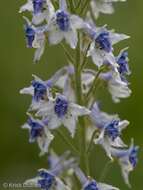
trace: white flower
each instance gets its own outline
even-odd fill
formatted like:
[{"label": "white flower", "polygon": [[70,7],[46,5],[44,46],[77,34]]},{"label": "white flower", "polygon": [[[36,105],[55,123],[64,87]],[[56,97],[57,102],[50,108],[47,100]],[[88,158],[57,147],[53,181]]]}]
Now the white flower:
[{"label": "white flower", "polygon": [[32,82],[31,86],[24,88],[21,90],[20,91],[21,94],[27,94],[32,96],[32,102],[30,106],[30,110],[34,110],[39,108],[40,105],[44,103],[44,102],[48,100],[48,98],[50,95],[51,81],[44,81],[40,79],[40,78],[35,75],[31,75],[35,78],[34,79]]},{"label": "white flower", "polygon": [[99,131],[99,135],[98,138],[95,138],[94,141],[95,144],[99,144],[105,149],[107,156],[111,159],[112,159],[111,152],[112,147],[126,147],[126,146],[123,142],[121,138],[120,138],[122,130],[126,128],[129,124],[130,123],[126,120],[121,121],[117,115],[109,115],[104,112],[100,111],[98,106],[97,103],[95,103],[91,111],[91,118],[96,127]]},{"label": "white flower", "polygon": [[123,177],[126,184],[130,187],[131,187],[131,185],[129,181],[129,174],[132,170],[133,171],[137,164],[138,160],[137,155],[139,147],[134,145],[133,139],[132,139],[130,147],[127,149],[118,149],[112,148],[111,153],[112,151],[112,156],[113,156],[118,159],[119,164],[120,164]]},{"label": "white flower", "polygon": [[106,29],[106,26],[100,28],[96,28],[92,26],[88,25],[85,25],[85,31],[89,34],[92,39],[92,43],[91,44],[88,52],[88,56],[91,56],[94,63],[95,64],[99,67],[103,65],[104,64],[109,64],[113,66],[113,67],[117,67],[116,59],[115,58],[113,54],[113,45],[117,43],[122,40],[128,39],[129,37],[129,36],[122,34],[114,33],[113,29],[112,32],[110,29],[110,31]]},{"label": "white flower", "polygon": [[38,110],[37,115],[38,116],[40,116],[44,118],[48,118],[48,126],[50,129],[54,129],[59,127],[63,124],[69,131],[70,132],[72,137],[74,136],[77,122],[78,116],[88,115],[90,112],[89,110],[84,107],[81,106],[71,102],[63,95],[58,94],[55,99],[49,98],[49,101],[46,103]]},{"label": "white flower", "polygon": [[127,0],[92,0],[91,3],[91,8],[92,12],[96,19],[97,18],[98,18],[100,13],[107,14],[112,14],[114,11],[113,5],[111,5],[115,2],[122,1],[120,2],[124,2]]},{"label": "white flower", "polygon": [[40,149],[41,150],[40,155],[42,155],[48,152],[48,149],[50,144],[54,137],[44,124],[43,122],[37,119],[35,119],[31,117],[30,116],[28,120],[22,127],[22,128],[27,129],[29,130],[29,134],[30,136],[29,141],[31,142],[35,142],[36,140],[38,144]]},{"label": "white flower", "polygon": [[100,76],[100,78],[104,80],[107,84],[107,89],[108,87],[109,92],[111,95],[114,102],[116,103],[120,102],[121,97],[122,98],[126,98],[130,96],[131,95],[131,91],[128,86],[128,83],[127,82],[122,80],[120,75],[118,71],[112,71],[114,70],[110,71],[106,73],[102,73]]},{"label": "white flower", "polygon": [[53,15],[54,9],[54,8],[51,2],[49,1],[51,0],[27,0],[27,3],[22,6],[19,11],[21,13],[25,11],[27,11],[32,12],[33,16],[32,21],[33,24],[37,25],[41,23],[45,20],[46,20],[48,24],[48,22],[51,17],[52,13]]},{"label": "white flower", "polygon": [[77,29],[81,29],[83,24],[83,23],[82,19],[75,15],[70,15],[67,11],[67,5],[65,0],[60,0],[59,3],[60,5],[59,10],[58,10],[55,12],[50,20],[48,27],[49,37],[49,42],[52,44],[56,44],[60,43],[64,38],[66,41],[73,49],[76,48],[77,42],[78,42]]},{"label": "white flower", "polygon": [[26,21],[25,30],[25,34],[27,43],[27,47],[30,48],[34,48],[36,49],[34,57],[34,62],[35,62],[39,61],[44,52],[45,46],[46,41],[45,32],[47,28],[47,26],[46,25],[42,27],[36,27],[33,25],[32,24],[25,16],[24,18]]},{"label": "white flower", "polygon": [[63,183],[61,179],[57,176],[56,177],[55,172],[49,171],[45,169],[40,169],[38,172],[38,177],[36,177],[32,179],[27,180],[24,184],[25,186],[30,187],[28,186],[35,188],[33,187],[37,187],[40,188],[44,190],[48,189],[55,190],[70,190],[70,189],[67,185]]}]

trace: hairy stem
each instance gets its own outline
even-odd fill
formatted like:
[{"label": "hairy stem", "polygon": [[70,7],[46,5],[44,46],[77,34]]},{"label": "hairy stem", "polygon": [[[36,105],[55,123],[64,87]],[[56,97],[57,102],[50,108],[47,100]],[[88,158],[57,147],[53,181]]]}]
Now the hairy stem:
[{"label": "hairy stem", "polygon": [[80,154],[76,147],[70,142],[68,138],[66,138],[66,136],[59,130],[57,130],[57,133],[61,138],[71,149],[76,155],[80,155]]},{"label": "hairy stem", "polygon": [[90,142],[88,148],[87,146],[86,154],[90,154],[89,153],[92,147],[95,136],[96,136],[97,130],[95,130],[92,135]]},{"label": "hairy stem", "polygon": [[[78,44],[76,50],[76,56],[75,73],[75,83],[76,91],[77,103],[80,105],[84,105],[84,101],[82,92],[81,75],[80,67],[81,63],[81,59],[80,44],[80,36],[79,34],[79,39]],[[80,117],[79,120],[79,130],[80,146],[80,164],[82,169],[83,169],[87,174],[89,170],[88,167],[88,163],[86,153],[86,141],[85,134],[86,130],[85,121],[83,117]]]}]

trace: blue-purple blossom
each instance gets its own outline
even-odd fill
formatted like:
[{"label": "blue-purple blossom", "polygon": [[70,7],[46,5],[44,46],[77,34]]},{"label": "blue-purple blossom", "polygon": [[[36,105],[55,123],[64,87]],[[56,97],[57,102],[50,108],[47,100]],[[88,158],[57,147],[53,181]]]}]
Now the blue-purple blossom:
[{"label": "blue-purple blossom", "polygon": [[117,115],[109,115],[104,112],[100,111],[100,110],[97,103],[94,103],[93,107],[90,114],[92,121],[95,126],[99,131],[99,136],[93,140],[95,144],[100,144],[105,150],[108,157],[112,159],[111,152],[112,147],[116,147],[117,148],[122,147],[126,147],[121,138],[120,138],[122,130],[126,128],[129,124],[130,123],[126,120],[121,121]]},{"label": "blue-purple blossom", "polygon": [[116,58],[114,57],[113,50],[113,45],[121,41],[129,38],[129,36],[122,34],[114,33],[114,31],[106,29],[106,26],[100,27],[98,28],[91,24],[84,24],[84,29],[87,34],[88,34],[92,41],[88,52],[88,56],[91,56],[94,64],[95,64],[99,67],[103,65],[105,63],[107,63],[113,66],[113,67],[117,67]]},{"label": "blue-purple blossom", "polygon": [[52,86],[52,81],[48,80],[49,81],[44,81],[35,75],[33,75],[34,79],[31,84],[31,86],[24,88],[21,90],[20,91],[21,94],[27,94],[32,96],[32,103],[30,107],[30,109],[35,110],[33,109],[37,109],[40,105],[41,102],[46,101],[47,101],[49,96],[50,96],[50,90]]},{"label": "blue-purple blossom", "polygon": [[47,25],[45,25],[41,27],[36,27],[27,19],[29,18],[24,17],[24,18],[26,22],[25,27],[24,26],[25,30],[26,43],[28,48],[34,48],[36,49],[34,57],[34,62],[35,62],[39,61],[41,57],[44,52],[46,40],[45,36],[45,32],[47,29]]},{"label": "blue-purple blossom", "polygon": [[77,120],[79,116],[89,115],[90,113],[90,111],[86,108],[70,101],[68,99],[66,96],[60,94],[56,94],[58,95],[53,99],[54,98],[49,98],[49,101],[42,106],[37,112],[37,116],[43,117],[44,118],[48,118],[48,127],[51,129],[55,129],[59,127],[63,124],[69,131],[70,132],[72,137],[74,136],[76,127]]},{"label": "blue-purple blossom", "polygon": [[35,142],[36,140],[41,151],[40,155],[42,155],[48,152],[48,148],[50,144],[54,137],[48,129],[44,122],[45,121],[43,121],[36,119],[35,119],[31,116],[29,116],[29,118],[26,123],[22,126],[22,128],[30,130],[29,131],[29,137],[30,135],[29,140],[31,142]]},{"label": "blue-purple blossom", "polygon": [[[74,166],[75,164],[75,159],[71,158],[67,158],[69,157],[69,152],[65,152],[62,156],[58,157],[57,155],[56,157],[56,164],[54,160],[50,160],[55,163],[51,165],[53,166],[48,170],[44,169],[42,169],[38,170],[38,174],[37,177],[34,178],[26,181],[25,184],[26,185],[34,184],[33,185],[33,186],[38,187],[44,190],[48,190],[52,189],[59,190],[70,190],[70,188],[65,184],[64,184],[60,178],[60,175],[64,172],[68,170]],[[51,157],[55,159],[55,154],[54,157],[53,156]]]},{"label": "blue-purple blossom", "polygon": [[77,30],[82,28],[83,26],[83,20],[79,17],[76,15],[72,15],[68,12],[67,7],[66,0],[60,0],[59,3],[59,9],[56,11],[54,13],[49,22],[48,28],[49,38],[49,42],[52,44],[56,44],[60,43],[63,39],[69,44],[71,48],[75,49],[78,41]]},{"label": "blue-purple blossom", "polygon": [[121,167],[122,174],[126,184],[130,187],[131,187],[131,185],[129,181],[129,173],[134,170],[137,164],[138,160],[137,154],[138,154],[139,147],[134,145],[133,139],[132,139],[130,147],[127,149],[118,149],[112,148],[111,153],[113,157],[117,158],[119,163]]}]

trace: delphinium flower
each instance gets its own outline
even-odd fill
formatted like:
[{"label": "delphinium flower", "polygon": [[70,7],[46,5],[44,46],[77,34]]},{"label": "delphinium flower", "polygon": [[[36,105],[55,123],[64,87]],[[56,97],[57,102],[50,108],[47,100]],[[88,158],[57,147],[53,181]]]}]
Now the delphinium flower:
[{"label": "delphinium flower", "polygon": [[106,86],[107,86],[107,88],[112,97],[113,101],[117,103],[120,102],[121,97],[122,98],[126,98],[130,96],[131,95],[131,91],[129,87],[129,83],[127,81],[123,81],[122,78],[122,77],[119,72],[112,70],[105,73],[102,73],[100,76],[100,78],[104,81]]},{"label": "delphinium flower", "polygon": [[80,168],[76,168],[75,171],[76,174],[80,181],[82,186],[82,190],[119,190],[119,189],[110,185],[109,185],[102,183],[99,182],[99,183],[94,179],[87,177],[86,176],[82,171]]},{"label": "delphinium flower", "polygon": [[44,51],[45,47],[46,39],[45,35],[46,25],[42,27],[36,27],[30,23],[30,21],[25,17],[24,17],[26,21],[25,28],[25,32],[27,47],[30,48],[34,48],[36,49],[34,57],[34,62],[35,62],[39,61]]},{"label": "delphinium flower", "polygon": [[[44,190],[54,189],[55,190],[70,190],[70,189],[60,178],[60,177],[64,171],[68,170],[73,167],[75,161],[76,160],[72,158],[68,159],[66,158],[69,156],[68,152],[65,152],[63,155],[56,159],[56,164],[52,165],[51,169],[47,170],[46,169],[42,169],[38,170],[38,172],[37,177],[34,178],[26,181],[24,184],[28,186],[29,185],[34,187],[38,187]],[[54,160],[50,160],[53,162],[54,162]]]},{"label": "delphinium flower", "polygon": [[91,118],[95,126],[98,130],[99,131],[99,135],[98,138],[95,138],[94,141],[95,144],[100,144],[105,150],[108,156],[108,157],[112,159],[111,152],[112,147],[120,148],[122,147],[126,147],[126,146],[123,142],[120,137],[121,135],[122,130],[126,128],[129,124],[130,123],[126,120],[121,121],[119,117],[116,115],[109,115],[104,112],[100,111],[99,107],[97,103],[96,102],[93,106],[91,114]]},{"label": "delphinium flower", "polygon": [[54,8],[50,1],[51,0],[27,0],[27,3],[22,6],[19,11],[21,13],[26,11],[30,11],[32,14],[32,23],[38,25],[36,24],[41,24],[45,19],[48,23],[48,21],[51,17],[52,14],[54,10]]},{"label": "delphinium flower", "polygon": [[37,119],[35,119],[30,116],[29,115],[29,119],[28,117],[27,123],[26,123],[21,127],[24,129],[28,129],[29,131],[29,142],[32,143],[36,141],[37,141],[38,144],[40,149],[41,150],[40,155],[42,155],[48,152],[48,149],[50,144],[54,137],[51,133],[47,128],[44,122],[43,120],[43,122]]},{"label": "delphinium flower", "polygon": [[72,102],[67,99],[69,98],[65,96],[60,94],[57,94],[57,95],[54,99],[50,98],[48,102],[39,109],[37,113],[37,116],[41,116],[43,118],[47,118],[48,120],[48,127],[51,129],[55,129],[59,127],[63,124],[69,131],[70,132],[72,137],[74,136],[76,127],[77,120],[79,116],[88,115],[90,114],[90,111],[84,107],[83,107]]},{"label": "delphinium flower", "polygon": [[88,56],[91,56],[93,61],[98,67],[102,66],[106,62],[114,66],[115,68],[116,64],[116,61],[113,52],[113,45],[121,41],[129,38],[130,37],[124,34],[113,33],[115,32],[111,30],[107,30],[106,26],[100,27],[96,27],[92,25],[88,24],[85,24],[84,30],[89,36],[92,40],[88,53]]},{"label": "delphinium flower", "polygon": [[133,139],[132,139],[130,147],[127,149],[118,149],[112,148],[111,152],[112,156],[116,158],[117,160],[118,158],[118,161],[121,167],[122,174],[126,184],[130,187],[131,187],[131,185],[129,181],[129,173],[134,170],[134,169],[136,166],[138,161],[138,157],[137,156],[139,147],[134,145]]},{"label": "delphinium flower", "polygon": [[[29,87],[24,88],[19,92],[22,94],[27,94],[32,96],[32,102],[28,109],[28,120],[22,127],[29,129],[29,142],[37,142],[41,151],[41,155],[47,154],[49,169],[40,169],[37,176],[31,180],[27,180],[25,184],[33,185],[33,187],[38,187],[45,190],[70,190],[74,189],[93,190],[118,190],[118,188],[102,183],[98,183],[92,176],[90,171],[91,165],[89,161],[89,154],[93,153],[91,147],[100,144],[105,151],[107,156],[113,161],[118,160],[121,167],[122,173],[126,184],[130,186],[128,177],[130,172],[134,169],[137,163],[137,157],[138,147],[132,143],[130,147],[122,140],[122,132],[129,124],[129,120],[121,120],[117,114],[108,114],[100,110],[98,103],[99,97],[95,94],[99,88],[104,87],[111,95],[113,102],[117,103],[123,98],[129,97],[131,93],[127,76],[131,74],[128,63],[129,61],[127,47],[119,51],[119,56],[114,49],[114,45],[130,37],[128,35],[116,33],[114,30],[109,30],[106,25],[98,27],[94,17],[98,17],[100,12],[109,14],[114,12],[112,3],[125,0],[93,0],[89,1],[85,0],[75,2],[74,0],[70,1],[62,0],[57,1],[53,0],[28,0],[26,4],[20,8],[20,12],[30,11],[31,19],[24,17],[26,22],[25,27],[25,35],[28,48],[36,48],[34,59],[36,62],[40,60],[45,48],[46,42],[50,45],[56,45],[60,44],[63,49],[67,61],[67,65],[62,67],[52,76],[47,80],[43,80],[35,75],[33,75],[34,79]],[[60,157],[55,153],[58,148],[57,146],[53,151],[52,140],[56,141],[57,134],[69,149]],[[91,69],[89,64],[89,56],[93,64]],[[61,127],[63,126],[68,130],[69,134]],[[66,150],[63,146],[61,151]],[[96,168],[96,164],[91,166]],[[79,180],[80,184],[76,182]]]},{"label": "delphinium flower", "polygon": [[78,42],[77,29],[81,29],[83,26],[83,22],[81,18],[76,15],[73,15],[69,13],[67,9],[67,5],[65,0],[59,0],[59,9],[56,11],[55,12],[49,22],[48,28],[49,32],[49,42],[52,44],[56,44],[60,43],[63,39],[65,39],[67,43],[72,47],[70,48],[76,48],[77,42]]},{"label": "delphinium flower", "polygon": [[115,2],[122,1],[120,2],[124,2],[127,0],[92,0],[91,2],[91,6],[92,12],[96,19],[97,18],[98,18],[100,13],[107,14],[112,14],[114,11],[113,3]]}]

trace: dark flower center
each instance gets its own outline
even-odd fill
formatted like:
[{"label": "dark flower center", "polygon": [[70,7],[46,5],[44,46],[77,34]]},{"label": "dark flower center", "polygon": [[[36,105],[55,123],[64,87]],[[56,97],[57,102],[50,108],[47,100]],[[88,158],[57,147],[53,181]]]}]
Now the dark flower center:
[{"label": "dark flower center", "polygon": [[27,42],[27,46],[28,48],[32,48],[32,44],[34,40],[35,36],[35,31],[32,27],[28,26],[26,26],[25,33]]},{"label": "dark flower center", "polygon": [[55,177],[51,174],[47,172],[43,171],[41,171],[40,170],[39,175],[42,179],[38,180],[38,184],[40,187],[41,188],[47,190],[49,190],[51,188],[55,181]]},{"label": "dark flower center", "polygon": [[65,116],[66,112],[67,114],[68,106],[68,102],[66,98],[62,96],[58,96],[60,97],[57,97],[55,104],[55,108],[54,106],[55,112],[59,118],[63,118],[61,117]]},{"label": "dark flower center", "polygon": [[85,190],[99,190],[97,186],[97,184],[95,180],[94,180],[88,184],[84,189]]},{"label": "dark flower center", "polygon": [[115,120],[113,121],[106,127],[105,132],[112,140],[113,141],[120,135],[119,131],[117,127],[119,123],[119,120]]},{"label": "dark flower center", "polygon": [[34,14],[36,14],[41,13],[41,12],[43,8],[43,6],[44,0],[33,0],[33,4]]},{"label": "dark flower center", "polygon": [[108,32],[104,32],[100,34],[99,35],[95,40],[96,46],[102,50],[106,51],[108,53],[111,51],[112,47],[109,37],[109,33]]},{"label": "dark flower center", "polygon": [[35,81],[32,81],[32,85],[34,88],[34,100],[38,102],[40,100],[45,98],[47,94],[47,89],[46,85],[42,84],[41,82],[37,81],[33,80]]},{"label": "dark flower center", "polygon": [[130,73],[128,63],[128,52],[124,51],[117,60],[118,66],[119,64],[118,70],[120,74],[123,81],[126,81],[126,79],[124,75],[129,75]]},{"label": "dark flower center", "polygon": [[133,167],[135,167],[137,164],[138,159],[137,156],[138,151],[138,147],[134,147],[130,154],[129,159],[129,160]]},{"label": "dark flower center", "polygon": [[68,31],[70,25],[69,18],[69,14],[63,11],[57,11],[56,17],[56,21],[58,26],[60,30],[64,31]]},{"label": "dark flower center", "polygon": [[29,118],[27,122],[30,126],[31,127],[30,136],[30,140],[33,141],[39,136],[41,136],[42,131],[43,129],[43,125],[42,125],[39,123],[35,121],[30,118]]}]

